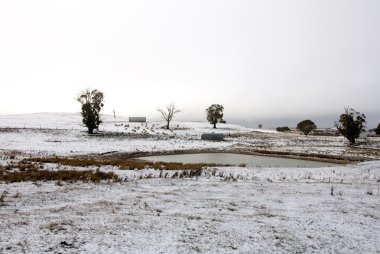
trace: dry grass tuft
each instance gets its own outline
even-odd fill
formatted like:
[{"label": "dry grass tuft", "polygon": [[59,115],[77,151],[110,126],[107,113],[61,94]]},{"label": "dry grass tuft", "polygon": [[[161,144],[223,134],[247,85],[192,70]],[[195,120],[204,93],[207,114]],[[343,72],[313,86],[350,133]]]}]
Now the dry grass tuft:
[{"label": "dry grass tuft", "polygon": [[0,206],[4,206],[5,204],[5,199],[7,196],[8,192],[6,191],[4,191],[0,196]]}]

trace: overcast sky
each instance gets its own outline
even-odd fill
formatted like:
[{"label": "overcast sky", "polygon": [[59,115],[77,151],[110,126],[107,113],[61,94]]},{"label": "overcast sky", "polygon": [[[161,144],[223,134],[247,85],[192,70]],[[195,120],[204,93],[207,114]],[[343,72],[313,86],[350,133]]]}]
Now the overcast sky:
[{"label": "overcast sky", "polygon": [[293,125],[306,118],[316,119],[316,125],[332,125],[346,105],[368,115],[369,126],[380,122],[380,0],[361,0],[271,1],[225,1],[221,0],[161,1],[67,1],[45,1],[0,1],[0,114],[43,112],[78,112],[81,108],[75,97],[86,88],[96,88],[105,93],[104,113],[111,114],[114,108],[118,115],[158,117],[157,108],[173,102],[183,111],[177,119],[205,120],[205,108],[214,103],[222,104],[225,108],[225,120],[230,121],[241,121],[254,124],[274,125],[283,123]]}]

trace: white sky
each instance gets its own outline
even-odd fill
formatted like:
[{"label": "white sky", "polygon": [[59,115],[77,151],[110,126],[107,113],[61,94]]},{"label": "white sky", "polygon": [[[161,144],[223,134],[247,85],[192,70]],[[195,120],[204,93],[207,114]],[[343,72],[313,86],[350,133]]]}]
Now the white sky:
[{"label": "white sky", "polygon": [[322,118],[326,115],[339,115],[345,106],[350,106],[373,117],[368,121],[373,124],[380,122],[380,1],[359,0],[273,1],[200,0],[182,1],[77,1],[20,1],[0,1],[0,114],[39,112],[79,112],[80,106],[74,97],[86,88],[97,88],[105,93],[104,113],[111,114],[114,107],[120,115],[158,117],[156,109],[174,101],[183,112],[177,119],[205,120],[205,108],[216,102],[225,106],[225,119],[259,122],[274,119]]}]

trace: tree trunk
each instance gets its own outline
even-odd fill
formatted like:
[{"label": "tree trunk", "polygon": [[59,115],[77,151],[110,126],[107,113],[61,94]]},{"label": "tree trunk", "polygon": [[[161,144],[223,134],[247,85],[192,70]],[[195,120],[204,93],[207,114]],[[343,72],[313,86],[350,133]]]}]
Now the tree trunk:
[{"label": "tree trunk", "polygon": [[169,127],[170,121],[167,121],[167,124],[166,129],[170,130],[169,129]]},{"label": "tree trunk", "polygon": [[216,129],[216,122],[212,123],[214,124],[214,127],[212,128]]},{"label": "tree trunk", "polygon": [[93,129],[92,128],[88,128],[88,134],[93,134]]}]

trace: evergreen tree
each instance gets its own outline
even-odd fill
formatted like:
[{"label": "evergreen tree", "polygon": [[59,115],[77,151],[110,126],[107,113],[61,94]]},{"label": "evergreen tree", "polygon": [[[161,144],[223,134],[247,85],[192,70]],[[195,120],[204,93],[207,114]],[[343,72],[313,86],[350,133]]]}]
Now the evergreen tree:
[{"label": "evergreen tree", "polygon": [[207,119],[209,123],[214,125],[213,129],[214,128],[216,128],[216,123],[217,123],[223,119],[223,112],[224,108],[222,105],[216,104],[212,104],[211,106],[206,109]]},{"label": "evergreen tree", "polygon": [[300,122],[297,125],[297,129],[299,130],[306,135],[307,135],[312,131],[316,129],[317,127],[313,121],[309,120],[304,120]]},{"label": "evergreen tree", "polygon": [[100,111],[104,105],[103,101],[104,99],[103,93],[97,90],[96,89],[91,91],[88,88],[84,91],[78,96],[77,101],[81,103],[82,107],[81,108],[81,114],[83,118],[82,120],[84,125],[88,128],[88,132],[89,134],[93,134],[95,129],[98,129],[99,126],[102,121],[101,120],[100,115]]},{"label": "evergreen tree", "polygon": [[343,136],[349,140],[350,144],[355,144],[355,140],[359,137],[360,133],[364,131],[366,122],[366,117],[365,115],[355,111],[354,109],[350,108],[345,108],[345,113],[341,115],[339,120],[335,125],[338,130]]}]

